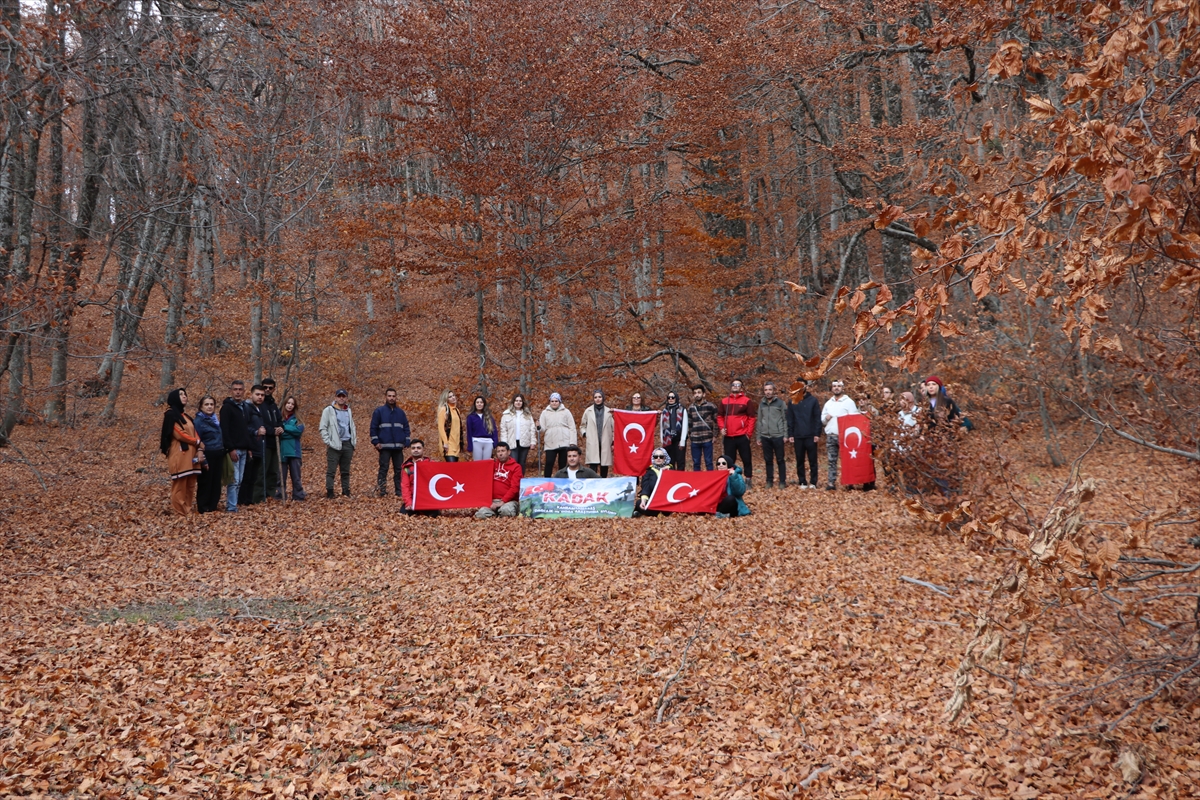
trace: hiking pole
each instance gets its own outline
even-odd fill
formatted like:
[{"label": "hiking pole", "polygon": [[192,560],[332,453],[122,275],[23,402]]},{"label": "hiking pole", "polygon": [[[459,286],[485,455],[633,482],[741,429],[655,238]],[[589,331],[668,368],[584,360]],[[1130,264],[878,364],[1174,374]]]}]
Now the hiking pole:
[{"label": "hiking pole", "polygon": [[283,480],[283,471],[281,453],[280,438],[276,435],[275,442],[277,457],[277,482],[281,492],[283,502],[287,505],[287,492]]}]

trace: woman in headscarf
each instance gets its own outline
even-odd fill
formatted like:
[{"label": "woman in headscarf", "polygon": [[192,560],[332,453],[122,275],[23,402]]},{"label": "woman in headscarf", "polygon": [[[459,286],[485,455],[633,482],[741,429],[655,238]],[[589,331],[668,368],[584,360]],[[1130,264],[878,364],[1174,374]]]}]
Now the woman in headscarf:
[{"label": "woman in headscarf", "polygon": [[582,414],[579,432],[585,441],[585,462],[589,468],[598,473],[602,477],[606,479],[613,460],[614,421],[611,411],[605,404],[605,396],[602,390],[598,389],[593,392],[593,405],[588,407]]},{"label": "woman in headscarf", "polygon": [[457,394],[449,389],[445,389],[441,394],[438,401],[437,418],[437,425],[444,461],[449,462],[457,462],[468,449],[466,445],[466,428],[464,416],[457,406]]},{"label": "woman in headscarf", "polygon": [[164,415],[160,440],[160,450],[167,458],[168,469],[172,485],[170,498],[173,512],[184,517],[194,511],[197,488],[197,478],[205,465],[204,448],[203,442],[196,433],[192,419],[184,412],[187,399],[186,387],[171,391],[167,398],[168,408]]},{"label": "woman in headscarf", "polygon": [[549,478],[559,469],[565,468],[567,463],[566,457],[568,445],[578,444],[575,421],[572,413],[563,405],[561,396],[557,391],[550,395],[549,405],[541,412],[538,428],[544,433],[543,445],[544,459],[544,477]]}]

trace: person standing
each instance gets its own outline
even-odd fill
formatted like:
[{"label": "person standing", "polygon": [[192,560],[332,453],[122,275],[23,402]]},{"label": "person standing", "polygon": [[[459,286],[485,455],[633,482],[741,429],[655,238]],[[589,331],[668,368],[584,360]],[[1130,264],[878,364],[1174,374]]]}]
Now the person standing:
[{"label": "person standing", "polygon": [[685,469],[684,443],[688,433],[688,412],[679,401],[679,397],[674,390],[667,393],[666,403],[661,410],[661,433],[663,446],[667,451],[672,469],[681,470]]},{"label": "person standing", "polygon": [[294,396],[289,396],[285,401],[283,408],[283,433],[280,438],[280,447],[282,463],[281,478],[281,493],[287,498],[287,482],[290,476],[292,487],[291,500],[306,500],[306,494],[302,485],[302,456],[300,439],[306,427],[298,418],[298,402]]},{"label": "person standing", "polygon": [[576,424],[573,415],[562,402],[561,396],[557,391],[551,394],[549,404],[540,414],[538,428],[543,435],[544,477],[549,478],[558,469],[566,466],[566,449],[569,445],[577,444]]},{"label": "person standing", "polygon": [[385,403],[374,410],[369,427],[371,441],[378,454],[377,493],[380,497],[386,496],[386,482],[390,465],[392,469],[394,489],[397,496],[401,496],[401,470],[404,460],[404,449],[408,446],[410,438],[410,429],[406,414],[398,405],[396,389],[389,387],[385,392]]},{"label": "person standing", "polygon": [[327,448],[326,489],[326,499],[334,499],[334,478],[336,473],[340,472],[342,497],[350,497],[350,468],[357,440],[356,431],[351,409],[348,404],[348,392],[344,389],[337,389],[332,403],[323,410],[320,423],[320,431],[321,437]]},{"label": "person standing", "polygon": [[206,394],[200,401],[199,410],[194,419],[194,427],[203,444],[206,465],[197,477],[197,513],[209,513],[217,510],[220,500],[225,454],[220,422],[216,412],[215,398]]},{"label": "person standing", "polygon": [[692,387],[692,402],[688,408],[688,425],[693,469],[700,472],[702,459],[706,470],[713,470],[713,443],[717,426],[717,407],[707,400],[704,387],[698,384]]},{"label": "person standing", "polygon": [[196,496],[197,478],[204,464],[203,442],[196,433],[192,419],[185,412],[187,397],[186,389],[181,387],[169,393],[167,400],[168,408],[164,414],[160,442],[160,450],[166,458],[171,482],[170,502],[174,513],[181,516],[186,516],[193,512]]},{"label": "person standing", "polygon": [[778,396],[774,382],[766,382],[763,388],[763,397],[759,402],[755,429],[762,448],[766,474],[766,486],[771,489],[774,485],[774,466],[778,466],[780,488],[786,487],[786,454],[784,444],[787,437],[787,408],[782,398]]},{"label": "person standing", "polygon": [[[230,395],[223,400],[220,412],[222,438],[233,467],[233,482],[226,487],[226,512],[236,512],[246,467],[249,462],[249,455],[251,440],[248,430],[248,413],[244,381],[234,380],[230,387]],[[251,494],[247,490],[246,498]]]},{"label": "person standing", "polygon": [[[820,403],[817,397],[807,391],[807,381],[803,378],[799,378],[791,392],[791,401],[787,407],[788,423],[788,442],[793,443],[796,457],[797,478],[802,488],[816,489],[818,485],[818,444],[822,431]],[[808,464],[808,475],[806,480],[805,460]]]},{"label": "person standing", "polygon": [[282,413],[273,395],[276,388],[276,381],[269,377],[262,381],[264,400],[260,408],[262,413],[265,430],[263,469],[266,477],[265,485],[266,497],[282,500],[281,486],[282,476],[281,453],[279,445],[283,430]]},{"label": "person standing", "polygon": [[825,427],[828,468],[827,490],[835,492],[838,471],[839,441],[838,418],[849,414],[858,414],[858,409],[854,401],[844,393],[844,383],[840,380],[834,380],[831,385],[832,395],[822,407],[821,420]]},{"label": "person standing", "polygon": [[954,400],[948,396],[941,378],[936,375],[932,375],[921,385],[926,398],[927,407],[931,425],[941,420],[953,421],[959,417],[961,412]]},{"label": "person standing", "polygon": [[265,401],[265,391],[261,383],[251,387],[250,402],[247,406],[247,430],[251,442],[243,485],[249,491],[242,491],[239,501],[243,506],[262,503],[266,497],[266,475],[264,467],[264,460],[266,429],[262,414],[262,407]]},{"label": "person standing", "polygon": [[585,460],[588,467],[603,477],[607,477],[613,462],[614,420],[611,410],[605,404],[605,396],[602,390],[597,389],[593,394],[593,404],[582,413],[579,431],[585,442]]},{"label": "person standing", "polygon": [[519,393],[513,396],[509,406],[502,415],[500,425],[500,439],[510,444],[512,457],[521,466],[523,473],[526,468],[527,456],[530,449],[536,442],[536,424],[531,413],[526,406],[526,401],[524,395]]},{"label": "person standing", "polygon": [[439,397],[436,423],[439,435],[443,460],[447,462],[457,462],[468,450],[466,443],[466,427],[464,418],[457,406],[457,394],[449,389],[445,389]]},{"label": "person standing", "polygon": [[755,433],[757,405],[743,392],[743,383],[739,380],[734,380],[731,385],[731,393],[718,405],[717,423],[723,438],[723,451],[732,466],[740,455],[744,467],[744,477],[748,489],[752,484],[752,453],[751,442]]},{"label": "person standing", "polygon": [[466,424],[466,435],[471,447],[472,460],[486,460],[491,459],[493,449],[499,440],[498,432],[494,416],[489,412],[487,400],[480,394],[474,398],[472,405],[472,411],[468,414]]},{"label": "person standing", "polygon": [[429,462],[431,459],[425,455],[423,439],[412,439],[410,443],[410,456],[402,466],[402,479],[401,483],[403,507],[401,512],[408,515],[427,516],[440,516],[440,511],[436,509],[417,511],[413,510],[413,496],[415,465],[421,462]]},{"label": "person standing", "polygon": [[484,519],[497,516],[504,517],[514,517],[518,515],[520,486],[523,473],[520,466],[510,456],[510,450],[506,442],[497,442],[494,448],[494,470],[492,494],[493,498],[491,505],[478,509],[475,519]]},{"label": "person standing", "polygon": [[556,479],[567,479],[572,480],[581,479],[600,479],[600,475],[592,469],[582,464],[582,456],[580,448],[576,445],[571,445],[566,448],[567,452],[567,466],[559,470],[552,476]]}]

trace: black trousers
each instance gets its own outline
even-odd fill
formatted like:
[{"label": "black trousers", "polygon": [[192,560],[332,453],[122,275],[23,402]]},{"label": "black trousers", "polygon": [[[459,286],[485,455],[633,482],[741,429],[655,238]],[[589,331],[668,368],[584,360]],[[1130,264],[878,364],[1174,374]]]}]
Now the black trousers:
[{"label": "black trousers", "polygon": [[521,446],[517,445],[512,447],[511,452],[513,458],[521,467],[523,476],[527,471],[526,462],[528,453],[531,447],[527,446]]},{"label": "black trousers", "polygon": [[205,513],[217,510],[221,495],[223,466],[225,455],[224,450],[206,450],[205,455],[208,462],[208,468],[202,471],[198,477],[197,486],[197,509],[199,513]]},{"label": "black trousers", "polygon": [[731,467],[735,465],[737,456],[741,456],[744,476],[747,481],[751,480],[753,471],[752,462],[752,450],[749,436],[743,435],[739,436],[724,436],[724,455]]},{"label": "black trousers", "polygon": [[282,499],[280,483],[281,479],[281,464],[276,440],[268,436],[265,440],[264,457],[262,467],[265,471],[265,498]]},{"label": "black trousers", "polygon": [[378,452],[377,492],[381,496],[386,495],[386,482],[390,464],[393,472],[394,489],[396,496],[402,496],[401,487],[401,472],[404,459],[404,448],[384,448]]},{"label": "black trousers", "polygon": [[669,461],[672,469],[677,470],[685,470],[685,462],[684,447],[678,443],[674,443],[664,447],[668,454]]},{"label": "black trousers", "polygon": [[586,466],[599,474],[601,478],[608,478],[609,467],[598,464],[587,464]]},{"label": "black trousers", "polygon": [[241,485],[238,494],[238,507],[264,502],[265,494],[263,459],[261,455],[247,451],[247,461]]},{"label": "black trousers", "polygon": [[[797,468],[797,479],[802,485],[806,483],[810,485],[816,486],[818,481],[818,446],[813,437],[795,438],[794,446]],[[809,479],[805,480],[805,461],[807,457]]]},{"label": "black trousers", "polygon": [[[567,464],[567,448],[563,447],[550,450],[543,450],[544,462],[544,478],[551,478],[556,470],[565,468]],[[558,466],[555,466],[557,461]]]},{"label": "black trousers", "polygon": [[761,439],[765,465],[767,486],[772,486],[774,482],[774,468],[777,463],[779,474],[779,483],[781,487],[786,485],[786,450],[783,437],[773,437]]},{"label": "black trousers", "polygon": [[731,517],[737,517],[739,514],[737,499],[726,495],[718,504],[715,512],[727,514]]}]

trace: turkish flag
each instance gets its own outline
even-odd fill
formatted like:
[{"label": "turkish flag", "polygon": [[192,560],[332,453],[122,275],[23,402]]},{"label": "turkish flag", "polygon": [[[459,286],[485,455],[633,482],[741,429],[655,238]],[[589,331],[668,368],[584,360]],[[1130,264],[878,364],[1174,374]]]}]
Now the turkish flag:
[{"label": "turkish flag", "polygon": [[867,415],[857,414],[838,417],[839,440],[840,484],[847,485],[869,483],[876,480],[870,437],[870,423]]},{"label": "turkish flag", "polygon": [[698,472],[680,471],[665,469],[659,475],[648,505],[648,510],[685,513],[715,513],[718,504],[725,494],[729,473],[725,470]]},{"label": "turkish flag", "polygon": [[654,449],[656,427],[659,417],[659,411],[635,411],[613,410],[614,424],[613,465],[616,474],[638,476],[643,475],[650,466],[651,456]]},{"label": "turkish flag", "polygon": [[413,487],[413,510],[436,510],[466,508],[479,508],[492,505],[492,482],[495,462],[490,460],[467,462],[447,462],[419,461],[414,464]]}]

